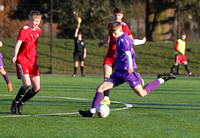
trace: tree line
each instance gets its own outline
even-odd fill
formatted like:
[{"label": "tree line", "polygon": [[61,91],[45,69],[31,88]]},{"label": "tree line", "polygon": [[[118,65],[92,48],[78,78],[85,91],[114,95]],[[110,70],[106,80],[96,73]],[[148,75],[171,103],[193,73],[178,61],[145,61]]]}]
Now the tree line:
[{"label": "tree line", "polygon": [[86,39],[103,39],[108,34],[107,29],[107,25],[113,18],[112,10],[117,6],[123,9],[125,13],[124,18],[125,21],[129,22],[132,18],[136,18],[136,14],[135,11],[142,12],[136,4],[144,5],[143,7],[146,13],[140,13],[144,15],[145,24],[146,36],[148,40],[157,41],[172,41],[176,39],[177,33],[177,20],[178,6],[180,3],[180,32],[183,31],[197,33],[200,29],[200,0],[186,0],[182,1],[176,0],[103,0],[99,1],[95,0],[36,0],[19,0],[19,3],[15,12],[10,15],[11,18],[16,18],[22,20],[27,19],[27,14],[32,10],[39,10],[43,14],[43,18],[44,22],[50,22],[51,8],[51,2],[53,2],[53,22],[58,24],[58,28],[60,31],[57,36],[59,38],[73,38],[74,33],[74,29],[76,25],[77,21],[77,17],[80,16],[83,20],[81,31]]}]

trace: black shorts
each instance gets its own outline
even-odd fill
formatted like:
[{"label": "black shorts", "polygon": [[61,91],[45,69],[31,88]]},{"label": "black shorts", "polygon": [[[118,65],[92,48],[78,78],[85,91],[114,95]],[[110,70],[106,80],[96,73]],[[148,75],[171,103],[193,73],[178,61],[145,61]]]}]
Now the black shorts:
[{"label": "black shorts", "polygon": [[74,61],[84,61],[83,54],[84,53],[74,53],[74,57],[73,55]]}]

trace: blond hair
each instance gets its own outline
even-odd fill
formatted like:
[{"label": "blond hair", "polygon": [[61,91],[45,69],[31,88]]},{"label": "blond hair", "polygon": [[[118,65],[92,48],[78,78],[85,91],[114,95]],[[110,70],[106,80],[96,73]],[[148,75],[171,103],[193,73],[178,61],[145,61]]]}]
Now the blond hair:
[{"label": "blond hair", "polygon": [[113,32],[114,32],[122,27],[121,23],[119,22],[113,22],[110,27],[110,31]]},{"label": "blond hair", "polygon": [[40,18],[41,20],[42,16],[39,11],[31,11],[29,14],[29,18]]}]

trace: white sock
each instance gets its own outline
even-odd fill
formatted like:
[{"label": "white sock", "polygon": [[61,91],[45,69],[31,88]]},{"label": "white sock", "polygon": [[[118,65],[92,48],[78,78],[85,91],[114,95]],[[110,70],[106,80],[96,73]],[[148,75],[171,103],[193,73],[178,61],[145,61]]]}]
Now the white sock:
[{"label": "white sock", "polygon": [[109,97],[108,96],[104,96],[104,99],[108,99],[109,101]]},{"label": "white sock", "polygon": [[96,112],[96,108],[91,108],[90,111],[91,113],[95,114]]},{"label": "white sock", "polygon": [[163,78],[159,78],[158,80],[160,81],[160,85],[161,84],[165,82]]}]

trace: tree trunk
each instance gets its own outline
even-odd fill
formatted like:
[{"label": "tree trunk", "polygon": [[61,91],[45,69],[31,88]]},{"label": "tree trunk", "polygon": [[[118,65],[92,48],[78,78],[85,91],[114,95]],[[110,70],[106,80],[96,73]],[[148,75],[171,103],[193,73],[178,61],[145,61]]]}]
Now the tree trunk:
[{"label": "tree trunk", "polygon": [[147,40],[154,41],[174,41],[174,35],[175,15],[176,11],[175,2],[174,0],[169,1],[163,0],[162,1],[158,0],[146,0],[146,32]]}]

